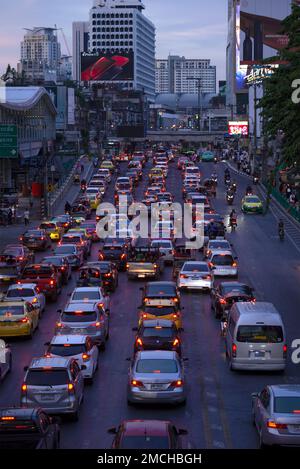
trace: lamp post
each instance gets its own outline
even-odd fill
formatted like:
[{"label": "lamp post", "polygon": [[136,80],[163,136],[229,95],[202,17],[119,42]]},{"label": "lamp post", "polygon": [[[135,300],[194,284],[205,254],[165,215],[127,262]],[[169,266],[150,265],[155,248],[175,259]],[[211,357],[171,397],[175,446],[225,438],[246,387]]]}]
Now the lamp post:
[{"label": "lamp post", "polygon": [[202,78],[198,77],[187,77],[187,80],[192,80],[197,82],[198,96],[198,130],[201,131],[201,116],[202,112],[201,103],[201,98],[202,82]]}]

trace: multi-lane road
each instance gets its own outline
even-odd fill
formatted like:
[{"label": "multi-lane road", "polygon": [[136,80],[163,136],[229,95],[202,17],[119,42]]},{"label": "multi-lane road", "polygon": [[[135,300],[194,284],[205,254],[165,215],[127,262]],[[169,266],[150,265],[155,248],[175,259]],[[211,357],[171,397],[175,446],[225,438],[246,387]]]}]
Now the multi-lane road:
[{"label": "multi-lane road", "polygon": [[[101,352],[98,371],[93,384],[86,386],[84,402],[78,423],[63,420],[61,448],[109,448],[113,437],[107,433],[107,429],[118,424],[125,419],[169,419],[189,431],[189,443],[194,448],[256,448],[258,444],[257,434],[251,422],[251,393],[260,390],[268,383],[297,383],[300,378],[300,366],[291,363],[291,349],[289,348],[287,367],[285,374],[230,371],[225,357],[224,340],[220,335],[220,327],[211,310],[210,295],[205,293],[182,293],[182,301],[184,308],[183,356],[189,359],[186,363],[186,378],[188,389],[186,405],[177,407],[128,406],[126,396],[128,364],[126,358],[132,356],[134,335],[131,329],[137,325],[137,309],[141,301],[140,282],[128,282],[126,273],[120,273],[118,290],[112,294],[110,338],[105,351]],[[234,175],[239,189],[234,203],[238,210],[238,230],[228,236],[238,256],[239,279],[253,286],[258,300],[272,301],[282,315],[285,324],[289,346],[293,339],[300,338],[300,319],[299,315],[300,293],[300,251],[288,236],[283,244],[277,237],[277,221],[272,212],[264,216],[259,215],[243,216],[240,211],[240,201],[249,181],[242,176]],[[19,405],[20,388],[24,374],[23,367],[29,364],[32,357],[42,355],[45,349],[44,344],[52,338],[58,309],[63,307],[75,285],[75,274],[72,281],[65,287],[56,304],[49,303],[32,341],[18,340],[10,341],[13,353],[13,371],[0,385],[0,406]],[[217,212],[225,216],[231,211],[225,200],[225,189],[223,184],[224,164],[215,165],[208,163],[200,165],[203,177],[209,177],[215,167],[220,178],[216,198],[212,203]],[[176,201],[181,201],[181,177],[175,163],[171,163],[166,188],[175,195]],[[137,199],[141,200],[147,180],[146,175],[136,190]],[[167,267],[161,279],[171,280],[171,267]],[[113,181],[104,200],[113,200]],[[96,259],[98,245],[93,244],[91,259]],[[145,176],[151,167],[150,160],[144,170]],[[121,163],[121,173],[125,171],[126,163]],[[37,260],[46,254],[42,253],[37,256]]]}]

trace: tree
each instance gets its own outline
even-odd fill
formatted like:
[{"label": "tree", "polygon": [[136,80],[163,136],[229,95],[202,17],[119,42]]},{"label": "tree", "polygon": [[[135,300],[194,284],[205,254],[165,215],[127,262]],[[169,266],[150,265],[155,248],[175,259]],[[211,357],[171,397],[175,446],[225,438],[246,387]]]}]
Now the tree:
[{"label": "tree", "polygon": [[264,96],[259,102],[258,107],[262,109],[262,114],[264,121],[264,131],[267,138],[276,138],[279,132],[283,132],[284,137],[282,144],[282,157],[277,166],[278,168],[283,162],[289,165],[296,162],[300,164],[300,104],[296,104],[292,99],[292,95],[293,91],[292,84],[295,80],[300,79],[300,6],[293,4],[292,9],[292,13],[282,22],[283,28],[282,32],[288,36],[289,40],[287,47],[280,51],[279,58],[282,63],[279,67],[269,79],[265,80],[264,87]]}]

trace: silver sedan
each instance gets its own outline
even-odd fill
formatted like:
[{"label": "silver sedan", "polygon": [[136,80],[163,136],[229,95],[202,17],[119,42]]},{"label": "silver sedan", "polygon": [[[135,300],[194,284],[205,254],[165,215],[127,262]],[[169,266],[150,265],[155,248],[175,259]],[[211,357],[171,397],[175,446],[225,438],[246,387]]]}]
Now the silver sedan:
[{"label": "silver sedan", "polygon": [[185,262],[179,274],[178,279],[178,288],[183,289],[203,289],[212,290],[214,278],[207,262],[193,261]]},{"label": "silver sedan", "polygon": [[128,403],[152,403],[159,404],[163,403],[170,404],[176,404],[185,403],[186,397],[184,378],[184,372],[182,363],[177,353],[172,351],[141,351],[136,354],[133,360],[129,371],[129,375],[127,395]]},{"label": "silver sedan", "polygon": [[252,410],[253,422],[257,429],[259,436],[260,448],[273,445],[279,445],[300,446],[300,384],[290,385],[279,385],[267,386],[259,393],[252,394]]}]

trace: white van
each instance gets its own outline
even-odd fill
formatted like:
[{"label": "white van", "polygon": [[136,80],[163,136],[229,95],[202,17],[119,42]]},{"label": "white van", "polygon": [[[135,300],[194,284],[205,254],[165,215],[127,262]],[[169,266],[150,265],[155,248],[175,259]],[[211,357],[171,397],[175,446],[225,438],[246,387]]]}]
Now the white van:
[{"label": "white van", "polygon": [[225,339],[226,341],[226,355],[228,359],[231,370],[284,370],[286,365],[287,346],[284,326],[280,315],[273,304],[265,302],[242,302],[240,303],[235,303],[230,310],[228,318],[228,325]]}]

